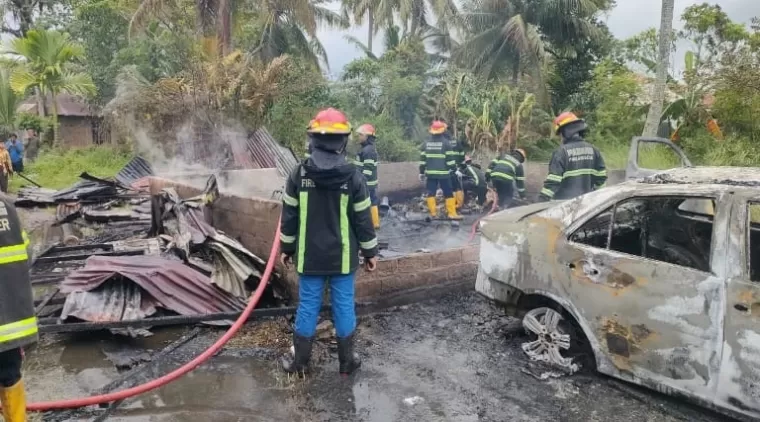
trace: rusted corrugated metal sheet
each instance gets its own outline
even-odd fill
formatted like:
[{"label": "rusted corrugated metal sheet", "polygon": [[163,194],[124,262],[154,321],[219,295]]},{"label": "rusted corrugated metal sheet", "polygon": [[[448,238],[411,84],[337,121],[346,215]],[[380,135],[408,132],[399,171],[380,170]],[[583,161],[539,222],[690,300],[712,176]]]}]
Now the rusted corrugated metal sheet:
[{"label": "rusted corrugated metal sheet", "polygon": [[119,171],[115,178],[118,182],[125,186],[130,186],[137,181],[146,177],[154,175],[155,173],[150,163],[146,160],[139,156],[136,156]]},{"label": "rusted corrugated metal sheet", "polygon": [[248,137],[248,149],[254,161],[259,168],[277,168],[279,173],[284,177],[287,176],[298,163],[298,160],[293,152],[289,149],[284,147],[273,138],[265,128],[259,128]]},{"label": "rusted corrugated metal sheet", "polygon": [[[233,312],[241,310],[244,306],[244,302],[233,295],[212,284],[209,278],[179,261],[153,256],[133,256],[115,257],[93,256],[87,259],[84,267],[69,274],[61,283],[61,293],[88,292],[92,294],[92,299],[82,299],[79,294],[74,296],[78,308],[89,308],[83,301],[93,300],[102,315],[119,315],[117,311],[107,310],[109,302],[115,306],[129,302],[134,304],[132,315],[139,310],[134,302],[134,294],[130,294],[131,299],[107,300],[114,290],[109,287],[100,288],[106,281],[122,278],[138,285],[142,290],[142,301],[147,294],[159,306],[183,315],[192,315],[222,312]],[[149,310],[150,306],[142,308]]]}]

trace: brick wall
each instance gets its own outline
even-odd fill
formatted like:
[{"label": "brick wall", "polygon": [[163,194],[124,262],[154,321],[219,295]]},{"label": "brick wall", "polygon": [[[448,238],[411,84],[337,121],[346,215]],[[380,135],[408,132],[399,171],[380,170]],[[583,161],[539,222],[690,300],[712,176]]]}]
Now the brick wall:
[{"label": "brick wall", "polygon": [[[398,258],[381,260],[377,271],[370,273],[360,270],[356,285],[356,301],[375,301],[383,297],[413,290],[432,289],[461,285],[474,284],[477,267],[478,246],[470,245],[465,247],[438,252],[413,254]],[[245,247],[258,256],[267,259],[271,250],[274,235],[281,209],[280,202],[259,198],[246,198],[224,193],[212,208],[211,219],[214,227],[239,240]],[[150,185],[151,194],[156,194],[166,187],[173,187],[181,197],[186,198],[200,194],[201,189],[184,185],[163,178],[152,178]],[[285,272],[284,283],[292,297],[297,297],[297,275],[291,270]],[[278,265],[277,270],[282,275],[284,269]]]},{"label": "brick wall", "polygon": [[379,262],[377,270],[372,273],[361,271],[357,279],[356,288],[357,301],[363,301],[390,296],[405,291],[421,289],[441,288],[449,286],[474,284],[477,269],[479,248],[476,244],[465,247],[430,253],[419,253],[393,259],[383,260]]}]

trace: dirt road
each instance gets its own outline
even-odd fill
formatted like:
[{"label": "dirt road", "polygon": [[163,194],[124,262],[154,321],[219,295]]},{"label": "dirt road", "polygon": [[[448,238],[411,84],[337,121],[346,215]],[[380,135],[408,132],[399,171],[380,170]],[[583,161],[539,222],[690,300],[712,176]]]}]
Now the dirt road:
[{"label": "dirt road", "polygon": [[[537,379],[544,371],[530,364],[520,349],[519,325],[474,293],[454,294],[425,303],[399,308],[363,318],[359,344],[364,360],[363,369],[353,377],[344,380],[337,375],[337,356],[326,346],[319,346],[315,372],[305,380],[289,379],[279,371],[276,349],[287,345],[287,333],[266,334],[267,347],[247,347],[240,341],[188,376],[155,392],[125,402],[108,420],[115,421],[440,421],[468,422],[473,421],[684,421],[697,422],[727,420],[708,411],[595,374],[581,374],[563,378]],[[29,375],[31,395],[38,399],[60,397],[63,391],[91,391],[116,377],[116,372],[92,348],[96,341],[79,342],[73,351],[70,339],[57,345],[43,347],[35,353],[37,362]],[[160,365],[163,372],[185,361],[210,343],[218,334],[209,332],[171,355],[171,360]],[[42,384],[55,376],[57,388]],[[56,420],[55,416],[48,414],[46,420]]]}]

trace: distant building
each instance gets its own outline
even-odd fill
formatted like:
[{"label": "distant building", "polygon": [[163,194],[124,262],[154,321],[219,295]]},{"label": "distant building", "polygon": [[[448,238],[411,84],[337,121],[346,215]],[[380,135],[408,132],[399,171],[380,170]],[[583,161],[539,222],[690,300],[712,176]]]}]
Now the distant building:
[{"label": "distant building", "polygon": [[[103,123],[103,118],[99,116],[97,111],[83,100],[75,96],[60,93],[56,98],[59,124],[59,142],[61,146],[72,147],[86,147],[94,145],[111,144],[111,130]],[[21,103],[17,109],[19,113],[39,114],[37,100],[32,97]],[[45,109],[48,115],[53,112],[51,97],[48,96]]]}]

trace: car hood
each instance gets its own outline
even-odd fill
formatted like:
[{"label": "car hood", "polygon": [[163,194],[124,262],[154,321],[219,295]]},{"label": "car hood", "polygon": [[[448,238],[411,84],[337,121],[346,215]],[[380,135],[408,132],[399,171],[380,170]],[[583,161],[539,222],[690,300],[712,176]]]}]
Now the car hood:
[{"label": "car hood", "polygon": [[552,201],[550,202],[543,202],[512,208],[493,214],[482,219],[480,223],[480,229],[482,234],[489,238],[493,238],[495,233],[502,232],[510,226],[521,221],[525,218],[557,205],[563,201]]}]

